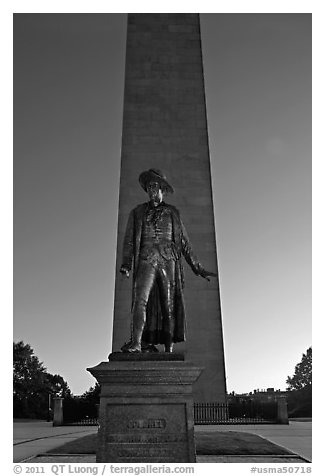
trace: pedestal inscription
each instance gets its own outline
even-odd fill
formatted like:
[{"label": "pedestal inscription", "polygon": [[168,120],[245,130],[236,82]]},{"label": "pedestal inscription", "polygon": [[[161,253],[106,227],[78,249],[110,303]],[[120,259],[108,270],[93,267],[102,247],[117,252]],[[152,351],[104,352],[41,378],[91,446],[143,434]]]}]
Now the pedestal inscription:
[{"label": "pedestal inscription", "polygon": [[187,440],[186,407],[184,403],[176,404],[168,403],[170,404],[131,404],[127,406],[110,404],[106,405],[106,423],[107,431],[105,435],[106,449],[109,457],[116,460],[121,457],[121,462],[129,460],[143,462],[151,462],[155,461],[159,458],[168,456],[170,462],[185,462],[189,459]]}]

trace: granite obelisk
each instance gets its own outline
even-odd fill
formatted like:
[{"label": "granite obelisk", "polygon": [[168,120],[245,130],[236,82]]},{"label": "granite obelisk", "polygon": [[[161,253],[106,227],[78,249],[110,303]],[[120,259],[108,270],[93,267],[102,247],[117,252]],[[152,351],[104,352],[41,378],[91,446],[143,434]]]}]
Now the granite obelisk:
[{"label": "granite obelisk", "polygon": [[[213,203],[202,56],[199,14],[144,13],[146,14],[128,14],[124,104],[121,161],[114,314],[113,331],[113,352],[119,351],[122,345],[128,340],[131,316],[131,279],[127,283],[120,274],[122,244],[129,211],[136,205],[147,200],[138,182],[139,173],[150,168],[163,169],[173,185],[176,193],[167,200],[179,209],[193,246],[203,264],[213,271],[218,271]],[[224,355],[219,286],[218,278],[208,283],[192,274],[185,266],[185,299],[187,322],[186,342],[175,345],[175,352],[185,352],[186,358],[205,368],[199,380],[194,386],[194,402],[224,402],[226,393]]]}]

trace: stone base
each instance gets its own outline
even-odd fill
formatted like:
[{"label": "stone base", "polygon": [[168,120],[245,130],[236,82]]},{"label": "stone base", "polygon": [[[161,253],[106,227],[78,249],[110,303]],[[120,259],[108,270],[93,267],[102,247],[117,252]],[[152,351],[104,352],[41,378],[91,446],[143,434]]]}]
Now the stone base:
[{"label": "stone base", "polygon": [[[101,363],[95,367],[87,369],[98,381],[101,387],[99,418],[98,444],[96,462],[101,463],[143,463],[147,462],[156,463],[175,463],[196,462],[194,436],[193,402],[192,385],[197,380],[203,369],[185,361],[183,355],[171,354],[150,354],[149,360],[144,360],[143,354],[129,354],[115,353],[110,355],[110,361]],[[169,360],[168,355],[172,356]]]}]

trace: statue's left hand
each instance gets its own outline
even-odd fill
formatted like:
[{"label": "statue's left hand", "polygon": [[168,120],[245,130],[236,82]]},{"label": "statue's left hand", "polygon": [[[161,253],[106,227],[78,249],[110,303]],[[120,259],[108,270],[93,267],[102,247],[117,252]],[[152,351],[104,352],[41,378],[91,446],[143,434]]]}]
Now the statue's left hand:
[{"label": "statue's left hand", "polygon": [[121,266],[120,271],[120,273],[128,278],[129,278],[130,274],[128,269],[126,268],[127,267]]},{"label": "statue's left hand", "polygon": [[211,276],[212,277],[217,277],[217,274],[203,269],[200,272],[200,276],[204,278],[209,281],[210,281],[209,277]]}]

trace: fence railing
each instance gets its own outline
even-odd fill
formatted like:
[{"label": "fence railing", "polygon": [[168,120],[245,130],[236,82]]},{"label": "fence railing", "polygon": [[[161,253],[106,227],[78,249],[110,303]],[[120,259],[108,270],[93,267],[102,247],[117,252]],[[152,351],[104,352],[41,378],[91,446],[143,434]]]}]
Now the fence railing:
[{"label": "fence railing", "polygon": [[82,419],[78,419],[64,420],[64,425],[71,426],[95,426],[99,424],[99,422],[98,418],[80,418]]},{"label": "fence railing", "polygon": [[[279,409],[278,402],[274,401],[270,402],[242,401],[241,402],[221,403],[212,402],[210,403],[194,403],[194,423],[202,425],[223,424],[250,424],[284,422],[279,420]],[[75,411],[67,405],[65,409],[63,404],[63,425],[98,425],[98,418],[94,415],[91,416],[85,412]]]},{"label": "fence railing", "polygon": [[277,421],[277,402],[250,402],[228,403],[194,403],[194,423],[206,425],[209,424],[237,424],[260,423],[272,423]]},{"label": "fence railing", "polygon": [[229,419],[229,410],[227,404],[211,403],[194,403],[194,420],[195,424],[205,424],[209,423],[213,424],[221,422],[228,421]]}]

